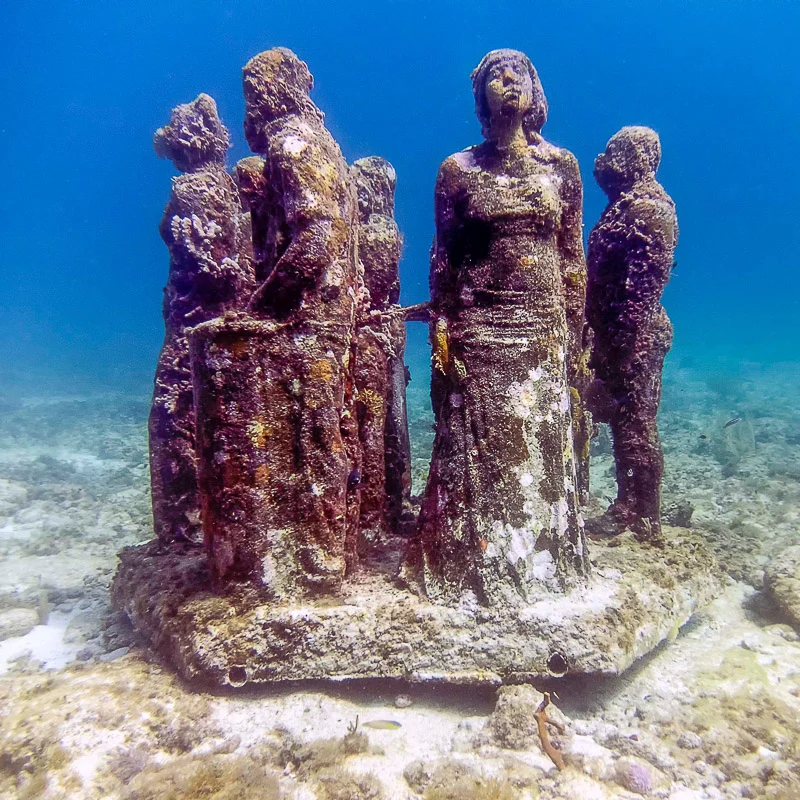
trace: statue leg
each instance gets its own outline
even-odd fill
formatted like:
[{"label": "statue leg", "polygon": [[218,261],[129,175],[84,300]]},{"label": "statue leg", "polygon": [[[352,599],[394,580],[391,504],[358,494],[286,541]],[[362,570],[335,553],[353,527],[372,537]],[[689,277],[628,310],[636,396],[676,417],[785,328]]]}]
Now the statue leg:
[{"label": "statue leg", "polygon": [[200,521],[200,505],[197,482],[197,460],[195,450],[195,416],[188,347],[185,336],[168,335],[159,358],[149,422],[151,488],[155,533],[162,542],[185,541],[200,543],[203,537]]},{"label": "statue leg", "polygon": [[619,497],[610,511],[620,522],[632,528],[640,540],[663,545],[660,515],[660,498],[664,459],[657,427],[657,414],[661,399],[663,362],[672,340],[672,328],[664,310],[660,308],[650,324],[637,335],[634,357],[625,359],[625,367],[621,371],[621,385],[615,394],[620,399],[611,419]]}]

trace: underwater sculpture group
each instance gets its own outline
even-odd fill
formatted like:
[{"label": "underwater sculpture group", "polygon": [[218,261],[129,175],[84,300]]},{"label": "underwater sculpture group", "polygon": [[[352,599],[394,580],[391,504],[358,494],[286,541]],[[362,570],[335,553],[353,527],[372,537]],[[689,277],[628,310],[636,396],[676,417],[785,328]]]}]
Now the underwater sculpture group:
[{"label": "underwater sculpture group", "polygon": [[[174,110],[170,124],[156,132],[155,149],[179,169],[160,229],[172,259],[164,306],[167,334],[158,367],[150,427],[155,542],[123,551],[113,591],[116,604],[185,677],[223,685],[302,678],[390,677],[481,682],[577,672],[618,673],[656,644],[715,592],[709,553],[685,530],[666,541],[660,521],[661,450],[656,425],[663,362],[672,332],[661,302],[678,234],[674,205],[654,177],[661,156],[658,136],[649,128],[624,128],[611,139],[594,172],[610,203],[589,239],[588,270],[582,242],[582,186],[576,158],[542,138],[548,103],[529,58],[514,50],[491,51],[471,75],[484,142],[445,159],[436,183],[430,302],[409,309],[398,306],[401,237],[393,217],[396,174],[388,162],[375,156],[347,164],[311,98],[311,72],[291,51],[278,47],[255,56],[244,68],[245,135],[254,154],[225,172],[229,136],[207,94]],[[436,432],[427,486],[416,511],[410,495],[410,456],[405,397],[405,321],[428,321],[433,348],[432,395]],[[619,534],[629,528],[639,540],[614,548],[598,545],[592,569],[581,508],[588,500],[588,465],[593,416],[612,425],[620,496],[593,529]]]}]

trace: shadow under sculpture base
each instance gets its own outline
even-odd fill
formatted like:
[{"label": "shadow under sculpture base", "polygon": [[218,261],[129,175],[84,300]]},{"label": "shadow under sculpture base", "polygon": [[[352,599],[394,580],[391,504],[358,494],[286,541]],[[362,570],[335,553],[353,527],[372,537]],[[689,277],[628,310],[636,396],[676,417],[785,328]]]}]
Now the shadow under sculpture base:
[{"label": "shadow under sculpture base", "polygon": [[513,609],[483,607],[467,600],[458,606],[436,605],[396,585],[389,575],[361,574],[346,579],[336,597],[265,603],[253,593],[221,595],[213,593],[207,559],[202,547],[151,543],[123,550],[112,592],[115,607],[126,612],[136,628],[185,680],[201,686],[222,688],[264,683],[310,679],[342,680],[375,678],[477,684],[493,684],[572,674],[618,675],[654,648],[718,593],[720,586],[714,558],[698,536],[685,529],[665,528],[667,546],[661,550],[638,544],[627,534],[619,547],[595,546],[592,553],[593,574],[587,586],[564,595],[548,595]]}]

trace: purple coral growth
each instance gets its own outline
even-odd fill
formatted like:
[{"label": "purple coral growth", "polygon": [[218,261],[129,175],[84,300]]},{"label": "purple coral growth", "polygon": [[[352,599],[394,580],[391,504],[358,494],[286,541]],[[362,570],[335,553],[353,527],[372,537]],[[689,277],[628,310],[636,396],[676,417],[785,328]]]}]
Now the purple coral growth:
[{"label": "purple coral growth", "polygon": [[627,762],[618,766],[617,775],[617,779],[620,784],[629,791],[643,795],[647,795],[652,791],[653,783],[649,770],[644,766],[637,763]]}]

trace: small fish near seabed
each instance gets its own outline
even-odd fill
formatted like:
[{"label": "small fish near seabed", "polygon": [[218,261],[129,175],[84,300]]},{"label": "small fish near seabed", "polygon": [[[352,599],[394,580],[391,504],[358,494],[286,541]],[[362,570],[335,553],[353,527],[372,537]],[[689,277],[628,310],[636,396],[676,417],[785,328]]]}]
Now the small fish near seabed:
[{"label": "small fish near seabed", "polygon": [[680,621],[676,621],[670,629],[666,635],[665,640],[667,644],[671,644],[676,641],[680,633],[681,627]]},{"label": "small fish near seabed", "polygon": [[742,421],[742,417],[734,417],[726,422],[723,426],[723,429],[726,429],[735,425]]},{"label": "small fish near seabed", "polygon": [[363,723],[362,727],[378,730],[396,730],[402,728],[401,723],[391,720],[372,720]]}]

